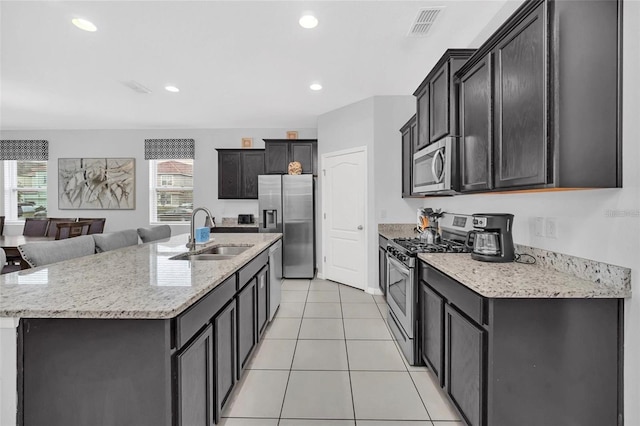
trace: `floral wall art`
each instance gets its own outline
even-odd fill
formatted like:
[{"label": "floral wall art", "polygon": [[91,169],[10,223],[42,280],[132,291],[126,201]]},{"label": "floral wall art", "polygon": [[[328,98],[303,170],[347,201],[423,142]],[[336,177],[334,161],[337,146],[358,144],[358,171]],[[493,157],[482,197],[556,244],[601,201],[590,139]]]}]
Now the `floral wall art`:
[{"label": "floral wall art", "polygon": [[99,210],[122,209],[135,209],[135,158],[68,158],[58,160],[58,189],[59,209],[95,209]]}]

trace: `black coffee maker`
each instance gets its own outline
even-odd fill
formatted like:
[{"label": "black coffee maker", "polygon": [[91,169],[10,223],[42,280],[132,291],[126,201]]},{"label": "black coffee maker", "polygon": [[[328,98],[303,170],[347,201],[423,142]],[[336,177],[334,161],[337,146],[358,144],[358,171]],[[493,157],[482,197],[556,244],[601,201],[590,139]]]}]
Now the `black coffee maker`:
[{"label": "black coffee maker", "polygon": [[515,255],[512,234],[512,227],[514,215],[510,214],[473,214],[473,225],[475,229],[467,234],[467,244],[472,250],[471,257],[476,260],[490,262],[510,262],[514,260]]}]

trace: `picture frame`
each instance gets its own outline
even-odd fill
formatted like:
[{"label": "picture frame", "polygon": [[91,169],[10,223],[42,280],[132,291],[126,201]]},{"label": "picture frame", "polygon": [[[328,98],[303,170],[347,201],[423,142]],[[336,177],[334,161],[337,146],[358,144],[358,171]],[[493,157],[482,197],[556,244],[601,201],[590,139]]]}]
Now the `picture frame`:
[{"label": "picture frame", "polygon": [[58,206],[60,210],[135,210],[135,158],[59,158],[58,163]]}]

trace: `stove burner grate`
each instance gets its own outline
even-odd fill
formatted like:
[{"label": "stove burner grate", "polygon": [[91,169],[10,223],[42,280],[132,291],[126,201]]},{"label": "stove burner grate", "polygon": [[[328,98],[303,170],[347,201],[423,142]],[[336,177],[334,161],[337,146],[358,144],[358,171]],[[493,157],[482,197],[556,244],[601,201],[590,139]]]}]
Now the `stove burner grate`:
[{"label": "stove burner grate", "polygon": [[426,253],[468,253],[470,250],[465,244],[457,241],[449,240],[444,240],[439,243],[429,244],[418,238],[395,238],[393,241],[405,249],[411,254]]}]

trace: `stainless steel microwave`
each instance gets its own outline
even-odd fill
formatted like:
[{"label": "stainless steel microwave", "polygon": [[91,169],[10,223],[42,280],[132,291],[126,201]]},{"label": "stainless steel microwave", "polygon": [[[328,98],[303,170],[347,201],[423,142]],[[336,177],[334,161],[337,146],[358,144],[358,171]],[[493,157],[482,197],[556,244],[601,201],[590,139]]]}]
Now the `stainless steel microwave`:
[{"label": "stainless steel microwave", "polygon": [[414,154],[413,159],[413,192],[423,194],[453,194],[457,192],[456,156],[456,138],[450,137],[446,137],[438,141],[425,147]]}]

